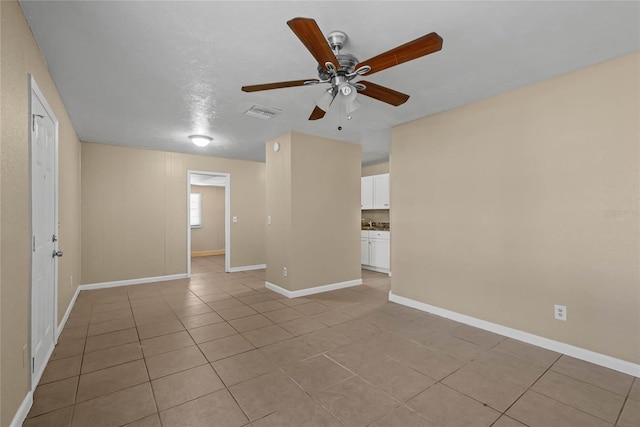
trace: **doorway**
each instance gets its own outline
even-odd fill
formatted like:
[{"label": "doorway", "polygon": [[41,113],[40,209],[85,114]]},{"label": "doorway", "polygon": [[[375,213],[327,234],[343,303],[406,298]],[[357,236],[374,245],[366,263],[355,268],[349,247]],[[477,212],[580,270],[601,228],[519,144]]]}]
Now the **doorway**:
[{"label": "doorway", "polygon": [[188,171],[187,182],[187,211],[188,215],[187,228],[188,232],[187,253],[188,276],[191,277],[192,271],[204,272],[204,270],[229,272],[230,266],[230,173],[203,171]]},{"label": "doorway", "polygon": [[35,389],[41,377],[49,358],[53,351],[56,339],[57,299],[57,282],[58,258],[63,255],[58,248],[58,122],[33,77],[30,75],[30,118],[31,192],[31,227],[32,231],[31,278],[31,321],[30,325],[31,363],[31,389]]}]

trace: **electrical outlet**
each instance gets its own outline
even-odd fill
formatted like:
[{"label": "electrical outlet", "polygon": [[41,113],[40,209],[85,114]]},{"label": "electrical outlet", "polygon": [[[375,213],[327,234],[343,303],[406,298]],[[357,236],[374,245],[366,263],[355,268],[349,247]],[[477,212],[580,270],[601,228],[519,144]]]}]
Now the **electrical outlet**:
[{"label": "electrical outlet", "polygon": [[286,277],[287,277],[288,273],[288,271],[286,267],[283,267],[283,276]]},{"label": "electrical outlet", "polygon": [[554,316],[556,320],[568,321],[567,320],[567,307],[563,305],[556,305],[558,304],[554,305]]},{"label": "electrical outlet", "polygon": [[232,222],[235,223],[239,222],[238,221],[238,220],[237,216],[233,216],[232,218]]},{"label": "electrical outlet", "polygon": [[267,224],[270,225],[271,225],[272,221],[271,216],[268,216],[267,219]]}]

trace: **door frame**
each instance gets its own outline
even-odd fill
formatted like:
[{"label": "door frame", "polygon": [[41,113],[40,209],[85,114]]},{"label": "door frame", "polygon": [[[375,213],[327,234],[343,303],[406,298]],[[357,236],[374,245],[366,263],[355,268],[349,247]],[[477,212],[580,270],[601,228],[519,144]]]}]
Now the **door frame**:
[{"label": "door frame", "polygon": [[[30,216],[30,236],[33,236],[34,207],[33,198],[33,151],[34,147],[33,132],[34,120],[32,99],[34,95],[37,97],[54,123],[54,215],[55,233],[58,237],[59,225],[59,152],[58,148],[59,142],[59,122],[41,90],[37,84],[33,75],[29,74],[29,194]],[[34,265],[33,252],[33,243],[29,242],[31,247],[30,254],[30,294],[29,337],[30,349],[29,353],[30,357],[30,387],[33,392],[38,383],[44,370],[35,373],[34,365],[33,352],[34,347],[33,318],[34,311],[33,272]],[[58,292],[58,270],[59,262],[57,258],[54,265],[53,319],[52,317],[53,340],[51,347],[47,352],[46,361],[49,359],[57,342]],[[57,241],[54,248],[58,249]]]},{"label": "door frame", "polygon": [[221,176],[225,177],[225,183],[224,187],[225,193],[225,272],[229,272],[230,268],[230,258],[231,254],[230,249],[230,239],[231,235],[230,224],[231,219],[230,214],[231,175],[230,173],[209,171],[187,170],[187,194],[186,198],[187,226],[187,277],[191,278],[191,238],[190,215],[190,202],[191,186],[190,181],[191,175]]}]

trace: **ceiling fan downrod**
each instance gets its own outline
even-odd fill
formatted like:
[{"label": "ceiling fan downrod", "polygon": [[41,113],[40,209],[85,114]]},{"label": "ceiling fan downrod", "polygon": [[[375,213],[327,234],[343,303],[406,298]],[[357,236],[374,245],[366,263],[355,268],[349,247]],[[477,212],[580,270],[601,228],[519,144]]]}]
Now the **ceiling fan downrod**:
[{"label": "ceiling fan downrod", "polygon": [[345,32],[339,31],[333,31],[327,35],[327,40],[331,48],[335,55],[338,55],[348,37]]}]

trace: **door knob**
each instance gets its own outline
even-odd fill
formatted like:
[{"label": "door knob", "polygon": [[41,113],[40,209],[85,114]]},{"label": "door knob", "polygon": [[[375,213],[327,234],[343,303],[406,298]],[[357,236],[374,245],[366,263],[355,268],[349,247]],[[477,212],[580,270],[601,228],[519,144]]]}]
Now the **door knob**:
[{"label": "door knob", "polygon": [[61,251],[59,251],[53,250],[52,257],[61,257],[63,256],[63,252]]}]

